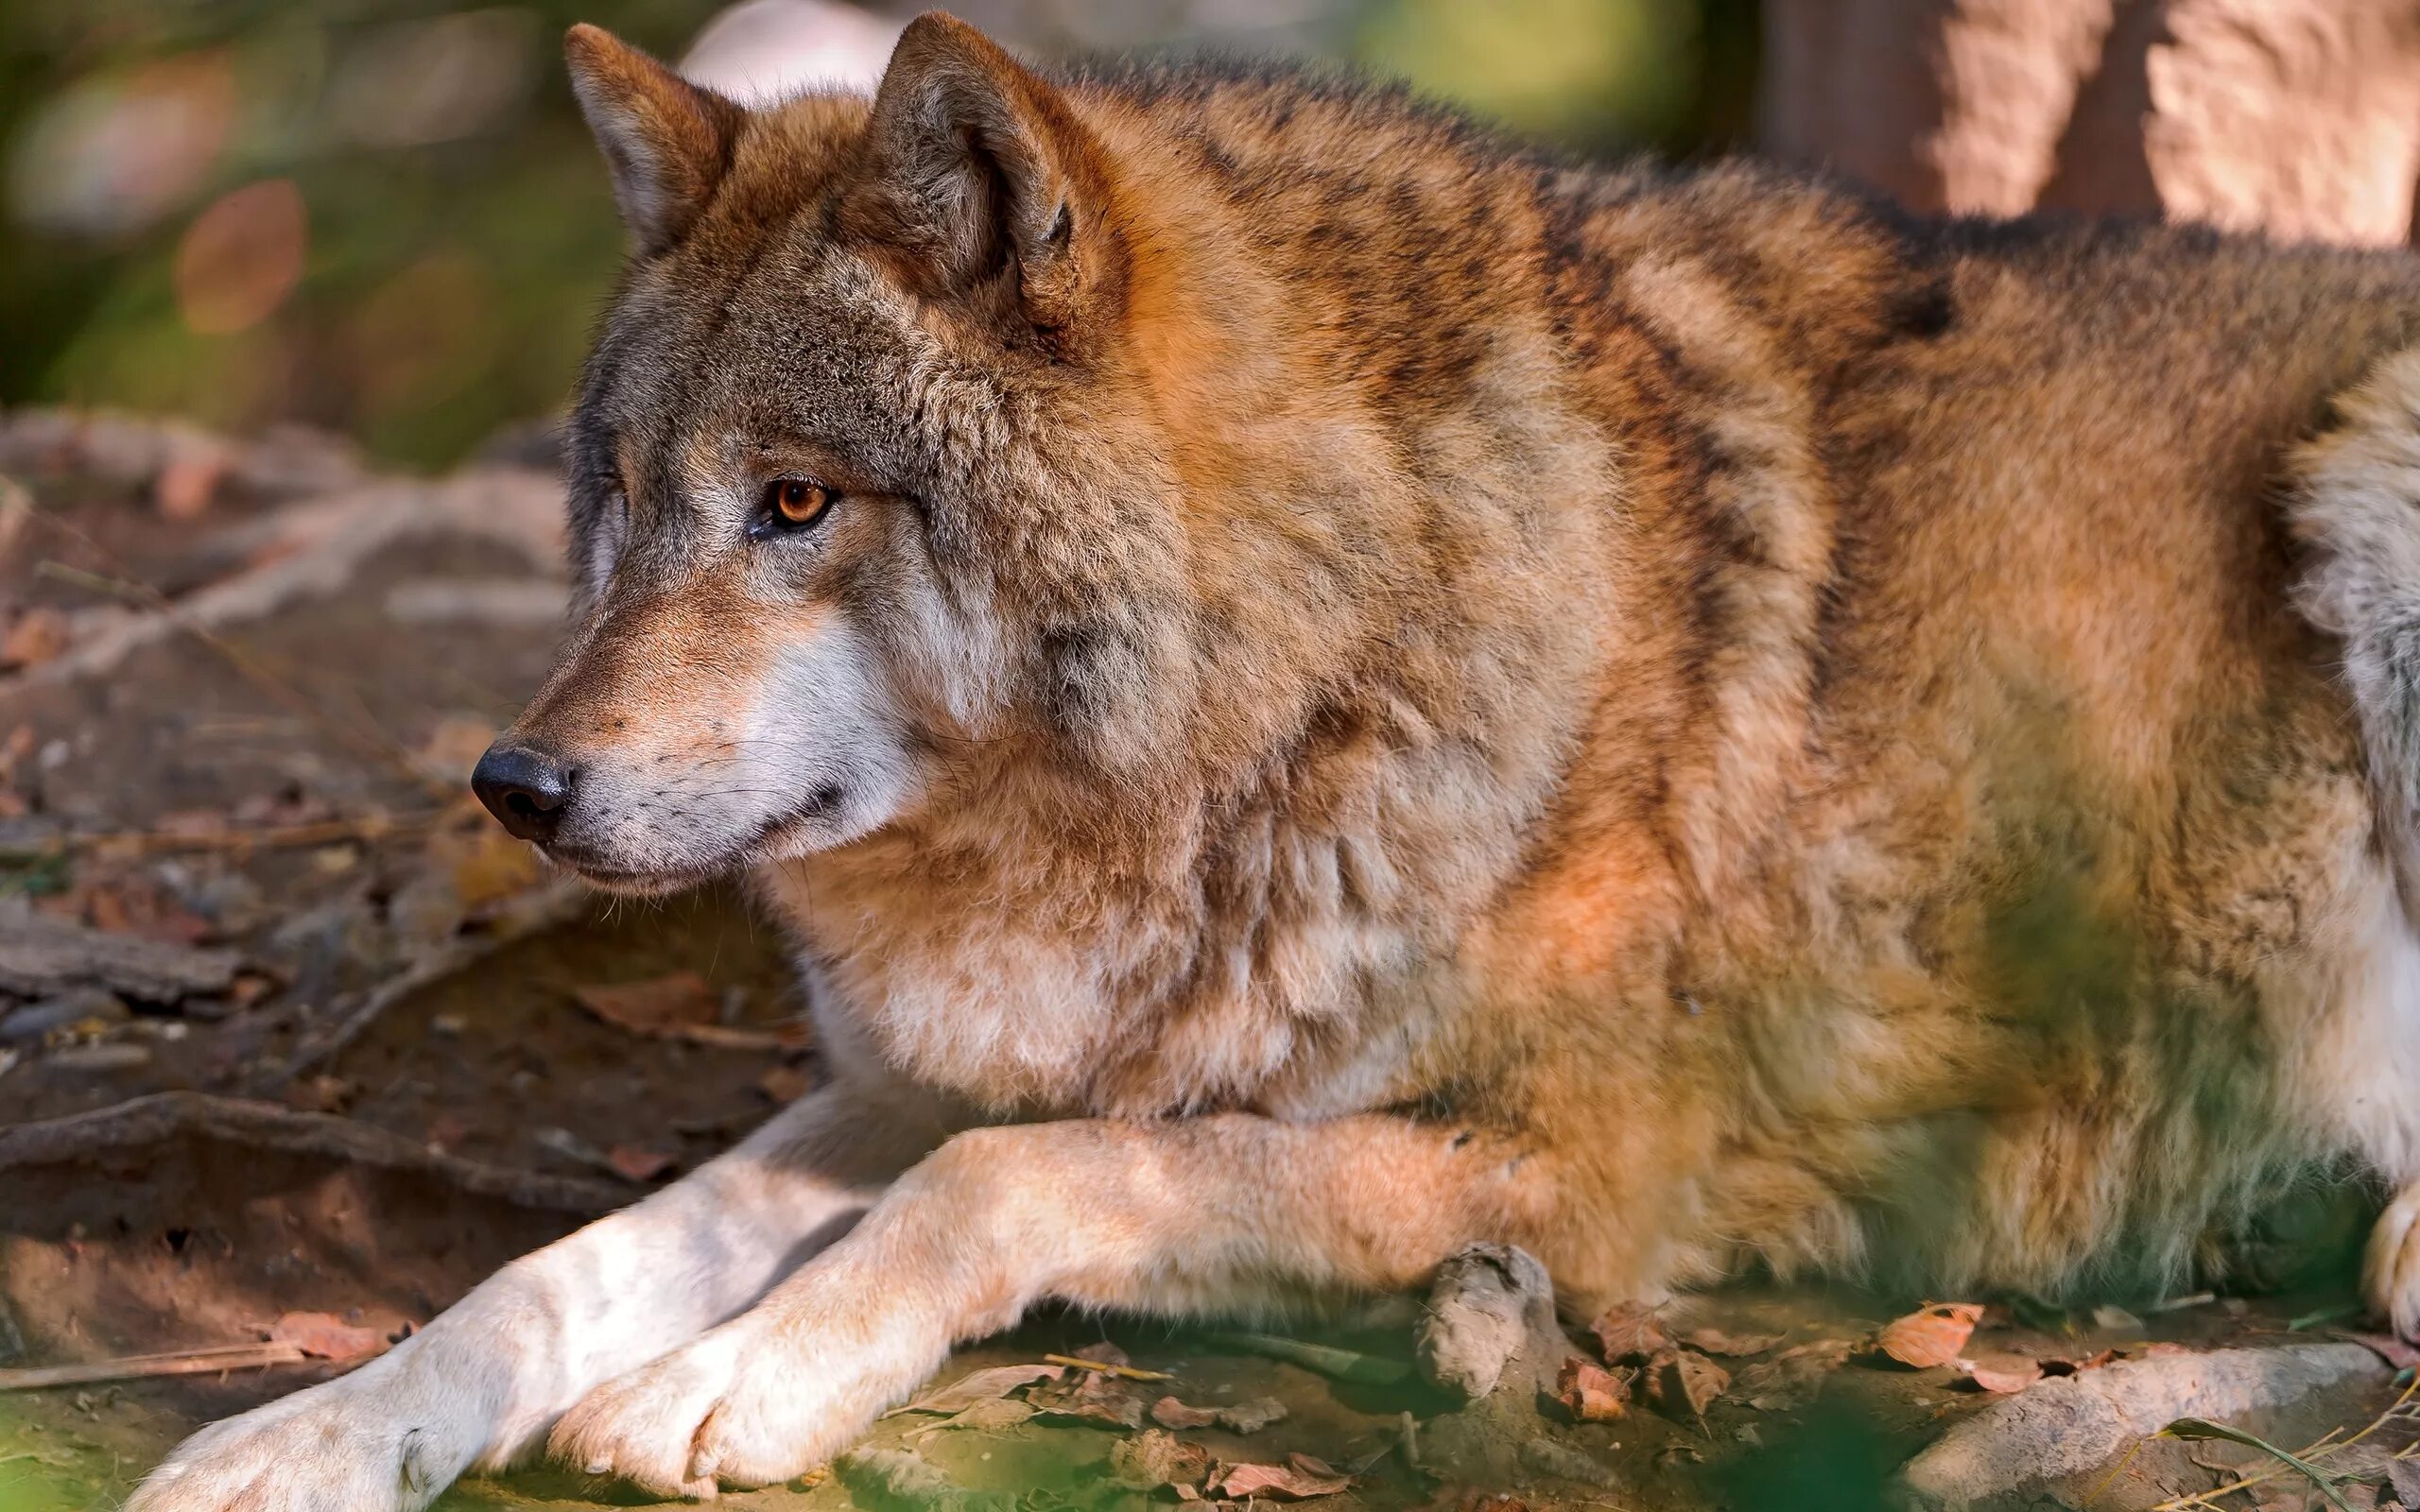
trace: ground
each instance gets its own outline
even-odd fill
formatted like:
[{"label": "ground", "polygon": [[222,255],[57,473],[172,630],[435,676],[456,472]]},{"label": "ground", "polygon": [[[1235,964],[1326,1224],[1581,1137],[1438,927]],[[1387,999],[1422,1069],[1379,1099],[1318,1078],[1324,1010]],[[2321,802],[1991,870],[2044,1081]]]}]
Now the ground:
[{"label": "ground", "polygon": [[[202,1420],[319,1380],[430,1316],[497,1264],[705,1160],[815,1078],[816,1056],[774,934],[731,891],[611,908],[547,876],[463,795],[468,765],[543,673],[562,614],[557,489],[548,472],[510,458],[437,482],[373,477],[327,439],[296,433],[240,446],[167,424],[30,411],[0,417],[0,1512],[111,1506],[169,1445]],[[932,1413],[886,1418],[873,1446],[919,1454],[931,1483],[877,1488],[878,1457],[821,1481],[730,1497],[735,1507],[1134,1508],[1197,1495],[1239,1503],[1292,1493],[1337,1510],[1470,1505],[1518,1482],[1529,1505],[1871,1507],[1907,1457],[1962,1421],[1997,1433],[2122,1378],[2128,1398],[2198,1403],[2220,1348],[2325,1365],[2327,1383],[2248,1405],[2233,1420],[2298,1446],[2371,1422],[2397,1400],[2395,1346],[2360,1332],[2345,1258],[2370,1194],[2319,1191],[2270,1222],[2266,1263],[2183,1298],[1973,1298],[1979,1314],[1895,1319],[1932,1299],[1757,1285],[1554,1336],[1548,1349],[1601,1366],[1584,1420],[1509,1388],[1467,1410],[1417,1369],[1411,1302],[1288,1327],[1284,1338],[1329,1350],[1310,1368],[1217,1330],[1052,1314],[954,1359],[938,1380],[1112,1346],[1153,1382],[1065,1366],[944,1430]],[[2043,1476],[2013,1503],[2150,1508],[2260,1473],[2226,1505],[2294,1506],[2320,1493],[2256,1448],[2225,1441],[2159,1442],[2118,1467]],[[627,1493],[543,1469],[456,1487],[446,1509],[624,1505]],[[2388,1495],[2411,1427],[2399,1413],[2362,1443],[2321,1454],[2359,1506]],[[1208,1410],[1273,1398],[1285,1416],[1251,1425],[1148,1427],[1160,1398]],[[66,1364],[99,1378],[46,1386],[27,1370]],[[240,1366],[179,1352],[247,1347]]]}]

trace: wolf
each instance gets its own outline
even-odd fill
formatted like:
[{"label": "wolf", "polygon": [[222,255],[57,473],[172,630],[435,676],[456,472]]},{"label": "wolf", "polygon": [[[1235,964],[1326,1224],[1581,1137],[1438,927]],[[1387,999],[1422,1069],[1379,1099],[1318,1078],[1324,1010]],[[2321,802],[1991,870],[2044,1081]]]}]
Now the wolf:
[{"label": "wolf", "polygon": [[1035,69],[946,15],[909,25],[873,98],[821,93],[746,111],[585,26],[566,46],[633,249],[581,383],[567,465],[577,605],[559,667],[474,777],[500,821],[600,887],[646,895],[740,871],[793,936],[829,1077],[721,1159],[502,1272],[375,1363],[198,1434],[146,1482],[136,1512],[417,1509],[459,1473],[538,1452],[665,1495],[784,1481],[827,1459],[965,1342],[1047,1300],[1163,1314],[1253,1314],[1416,1286],[1461,1246],[1511,1241],[1544,1259],[1573,1313],[1755,1273],[1847,1275],[1944,1294],[2161,1286],[2281,1184],[2321,1167],[2362,1172],[2387,1198],[2365,1260],[2368,1298],[2407,1334],[2420,1320],[2420,265],[2144,224],[1932,221],[1750,165],[1680,173],[1558,163],[1396,92],[1276,68]]}]

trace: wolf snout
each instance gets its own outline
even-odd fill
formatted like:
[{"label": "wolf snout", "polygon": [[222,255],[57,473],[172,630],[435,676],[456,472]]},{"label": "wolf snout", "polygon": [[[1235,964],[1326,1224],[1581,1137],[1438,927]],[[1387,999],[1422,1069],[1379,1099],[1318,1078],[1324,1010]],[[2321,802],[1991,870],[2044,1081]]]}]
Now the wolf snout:
[{"label": "wolf snout", "polygon": [[484,753],[472,774],[471,784],[478,799],[513,836],[542,844],[550,842],[570,807],[578,771],[563,760],[525,745],[498,741]]}]

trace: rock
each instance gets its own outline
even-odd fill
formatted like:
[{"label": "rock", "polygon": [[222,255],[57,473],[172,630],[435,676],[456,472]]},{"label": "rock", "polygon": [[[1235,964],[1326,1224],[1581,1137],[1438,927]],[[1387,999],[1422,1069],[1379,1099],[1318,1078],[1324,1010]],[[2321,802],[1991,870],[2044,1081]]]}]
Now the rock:
[{"label": "rock", "polygon": [[173,1004],[189,997],[225,992],[231,987],[242,963],[236,951],[181,946],[128,934],[111,933],[36,917],[0,924],[0,988],[24,997],[42,998],[97,988],[143,1002]]},{"label": "rock", "polygon": [[1557,1319],[1550,1279],[1542,1263],[1523,1249],[1500,1245],[1476,1245],[1460,1252],[1439,1268],[1416,1338],[1422,1370],[1432,1382],[1465,1398],[1468,1405],[1421,1425],[1416,1441],[1407,1436],[1407,1455],[1423,1470],[1448,1481],[1486,1486],[1520,1486],[1541,1478],[1601,1486],[1610,1484],[1612,1472],[1583,1451],[1558,1439],[1559,1427],[1541,1415],[1564,1361],[1574,1352]]},{"label": "rock", "polygon": [[1471,1401],[1495,1392],[1517,1359],[1535,1367],[1530,1379],[1513,1383],[1533,1388],[1551,1377],[1569,1348],[1556,1319],[1551,1281],[1543,1264],[1521,1248],[1501,1245],[1478,1245],[1462,1250],[1441,1266],[1417,1333],[1416,1347],[1423,1372],[1430,1382]]},{"label": "rock", "polygon": [[0,1045],[39,1040],[54,1030],[91,1020],[112,1024],[124,1022],[130,1016],[127,1005],[111,993],[95,988],[83,988],[63,993],[0,1013]]},{"label": "rock", "polygon": [[2358,1344],[2332,1343],[2155,1355],[2042,1382],[1960,1422],[1904,1467],[1899,1477],[1909,1504],[1924,1509],[1959,1509],[2099,1467],[2181,1417],[2239,1421],[2248,1415],[2284,1408],[2317,1391],[2382,1383],[2391,1372],[2370,1349]]}]

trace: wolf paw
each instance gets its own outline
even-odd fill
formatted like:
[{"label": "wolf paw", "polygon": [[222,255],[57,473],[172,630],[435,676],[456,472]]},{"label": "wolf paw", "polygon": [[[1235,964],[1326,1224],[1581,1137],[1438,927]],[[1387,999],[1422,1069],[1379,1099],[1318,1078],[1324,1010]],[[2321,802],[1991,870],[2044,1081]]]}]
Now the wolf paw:
[{"label": "wolf paw", "polygon": [[788,1480],[821,1463],[863,1434],[880,1411],[915,1385],[923,1371],[911,1366],[894,1370],[873,1359],[837,1360],[802,1346],[789,1331],[743,1316],[590,1393],[559,1421],[549,1439],[549,1452],[578,1470],[618,1477],[659,1494],[712,1498],[719,1486],[749,1487]]},{"label": "wolf paw", "polygon": [[2407,1339],[2420,1339],[2420,1182],[2414,1182],[2397,1192],[2374,1228],[2366,1249],[2363,1275],[2365,1297],[2376,1312],[2390,1320],[2396,1334]]},{"label": "wolf paw", "polygon": [[446,1426],[419,1422],[372,1379],[355,1375],[310,1388],[205,1429],[181,1446],[133,1494],[125,1512],[418,1512],[466,1466],[476,1446],[449,1445]]}]

